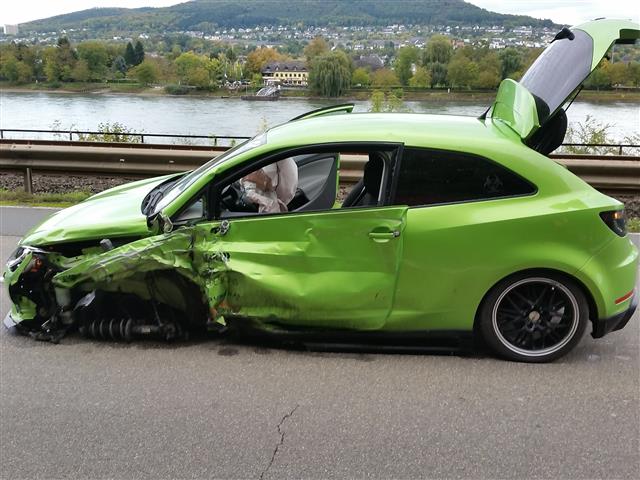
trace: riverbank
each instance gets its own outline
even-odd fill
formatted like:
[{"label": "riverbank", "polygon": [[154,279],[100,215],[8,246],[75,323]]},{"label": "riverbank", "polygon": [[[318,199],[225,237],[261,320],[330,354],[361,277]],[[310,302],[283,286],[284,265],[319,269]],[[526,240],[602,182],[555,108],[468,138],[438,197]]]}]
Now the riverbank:
[{"label": "riverbank", "polygon": [[[227,90],[223,89],[213,91],[191,90],[181,95],[173,95],[166,92],[163,86],[154,86],[150,87],[132,83],[66,83],[54,86],[44,83],[36,83],[20,85],[15,85],[5,82],[0,82],[0,93],[42,92],[53,94],[82,94],[86,95],[117,94],[148,96],[223,98],[238,98],[254,90]],[[431,101],[435,102],[454,101],[463,102],[490,101],[495,98],[496,91],[428,89],[420,90],[405,87],[402,91],[403,99],[409,101]],[[345,95],[335,98],[322,97],[314,95],[308,90],[282,90],[281,100],[295,99],[348,101],[352,100],[361,101],[368,100],[375,88],[351,89]],[[609,90],[605,91],[583,90],[579,97],[582,101],[597,102],[640,102],[640,90]]]}]

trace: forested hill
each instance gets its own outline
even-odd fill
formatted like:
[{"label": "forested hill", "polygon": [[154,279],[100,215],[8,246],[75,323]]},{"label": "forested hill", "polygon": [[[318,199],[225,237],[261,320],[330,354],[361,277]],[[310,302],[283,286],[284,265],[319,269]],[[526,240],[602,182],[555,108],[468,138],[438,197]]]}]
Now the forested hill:
[{"label": "forested hill", "polygon": [[550,20],[541,20],[525,16],[506,15],[488,11],[461,0],[230,0],[195,0],[168,7],[128,9],[118,8],[96,8],[36,21],[21,25],[21,31],[43,32],[85,28],[97,34],[141,32],[152,33],[184,31],[198,31],[209,32],[221,28],[253,27],[259,25],[343,26],[358,25],[373,25],[380,26],[393,24],[436,25],[498,25],[509,27],[520,25],[541,26],[554,26]]}]

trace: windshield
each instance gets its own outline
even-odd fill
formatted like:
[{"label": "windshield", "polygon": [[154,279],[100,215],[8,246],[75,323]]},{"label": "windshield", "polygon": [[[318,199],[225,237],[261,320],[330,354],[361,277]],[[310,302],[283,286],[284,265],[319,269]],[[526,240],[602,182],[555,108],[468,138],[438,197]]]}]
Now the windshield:
[{"label": "windshield", "polygon": [[167,190],[163,192],[163,194],[153,209],[152,215],[156,215],[180,195],[184,191],[190,187],[199,177],[207,171],[247,151],[262,145],[266,144],[266,133],[262,133],[245,142],[238,145],[230,149],[187,174],[181,178]]},{"label": "windshield", "polygon": [[[564,38],[553,41],[550,46],[546,48],[525,74],[520,82],[528,91],[546,103],[549,109],[548,115],[553,114],[565,101],[576,88],[587,78],[591,71],[593,48],[593,40],[588,34],[576,28],[573,32],[575,39]],[[539,118],[541,123],[547,118]]]}]

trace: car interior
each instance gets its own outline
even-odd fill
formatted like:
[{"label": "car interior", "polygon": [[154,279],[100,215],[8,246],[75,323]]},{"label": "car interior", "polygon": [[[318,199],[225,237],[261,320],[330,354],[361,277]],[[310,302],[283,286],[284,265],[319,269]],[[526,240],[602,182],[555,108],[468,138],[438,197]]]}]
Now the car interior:
[{"label": "car interior", "polygon": [[[286,212],[320,211],[333,209],[338,199],[338,179],[340,152],[317,152],[291,157],[297,166],[298,182],[294,197],[286,205]],[[388,190],[388,183],[384,182],[386,169],[390,168],[393,152],[375,150],[368,152],[368,161],[364,166],[362,179],[352,186],[342,203],[342,208],[359,208],[380,205],[383,182]],[[260,215],[258,205],[250,201],[245,194],[242,181],[247,175],[236,177],[229,183],[221,188],[219,204],[220,218],[230,218]],[[175,220],[176,223],[184,223],[200,219],[205,216],[205,202],[200,197],[179,214]]]}]

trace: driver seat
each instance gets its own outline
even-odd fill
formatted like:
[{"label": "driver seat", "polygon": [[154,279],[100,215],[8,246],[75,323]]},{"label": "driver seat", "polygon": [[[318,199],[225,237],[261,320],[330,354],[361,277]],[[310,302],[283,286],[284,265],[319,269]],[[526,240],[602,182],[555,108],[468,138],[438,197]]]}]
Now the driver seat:
[{"label": "driver seat", "polygon": [[376,151],[369,153],[369,161],[364,165],[363,177],[359,182],[355,184],[345,199],[342,206],[344,208],[362,206],[377,206],[384,168],[385,155],[381,152]]}]

